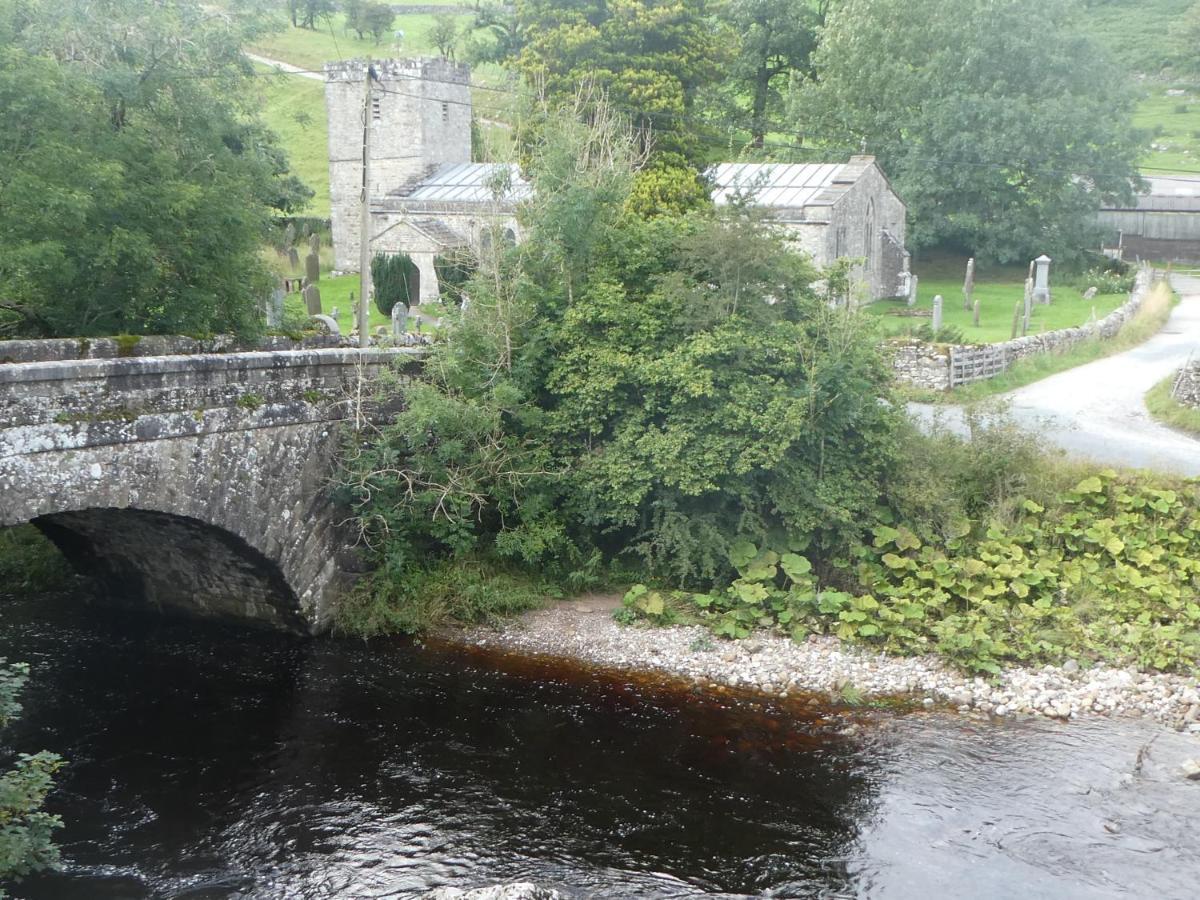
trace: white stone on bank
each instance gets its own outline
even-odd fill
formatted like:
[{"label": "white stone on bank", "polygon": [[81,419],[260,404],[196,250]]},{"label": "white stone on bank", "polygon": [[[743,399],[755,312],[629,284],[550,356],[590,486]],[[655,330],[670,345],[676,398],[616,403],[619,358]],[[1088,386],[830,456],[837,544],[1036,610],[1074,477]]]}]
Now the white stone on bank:
[{"label": "white stone on bank", "polygon": [[483,647],[561,658],[603,667],[681,677],[697,685],[730,688],[773,696],[823,692],[835,698],[853,693],[866,699],[905,696],[927,708],[940,704],[976,713],[1003,717],[1028,713],[1067,720],[1089,714],[1147,717],[1178,729],[1200,732],[1200,689],[1194,676],[1150,674],[1099,665],[1086,670],[1073,660],[1061,667],[1009,668],[993,681],[963,675],[935,657],[894,657],[839,642],[835,637],[814,636],[802,644],[765,632],[744,641],[716,641],[700,626],[648,628],[621,626],[611,618],[611,609],[574,610],[569,602],[553,608],[530,613],[495,630],[480,627],[464,633],[470,642]]}]

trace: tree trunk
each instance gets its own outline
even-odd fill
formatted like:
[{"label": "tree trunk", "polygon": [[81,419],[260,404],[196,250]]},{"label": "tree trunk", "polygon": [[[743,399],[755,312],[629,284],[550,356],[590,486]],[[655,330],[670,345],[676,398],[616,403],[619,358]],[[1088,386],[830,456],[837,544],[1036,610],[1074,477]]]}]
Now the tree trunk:
[{"label": "tree trunk", "polygon": [[755,75],[754,92],[751,115],[752,146],[760,149],[764,146],[765,132],[764,116],[767,103],[771,73],[765,63],[758,67]]}]

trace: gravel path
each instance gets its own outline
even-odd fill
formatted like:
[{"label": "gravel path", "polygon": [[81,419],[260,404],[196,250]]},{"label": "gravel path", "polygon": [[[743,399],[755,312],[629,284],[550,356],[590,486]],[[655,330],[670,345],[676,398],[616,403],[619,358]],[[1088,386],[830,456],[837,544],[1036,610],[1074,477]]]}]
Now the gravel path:
[{"label": "gravel path", "polygon": [[1197,678],[1174,675],[1146,675],[1130,670],[1100,667],[1084,670],[1070,662],[1063,667],[1015,668],[1005,671],[996,683],[964,676],[932,657],[904,658],[871,653],[827,637],[815,637],[803,645],[768,633],[732,643],[713,639],[705,629],[696,626],[659,629],[620,626],[611,617],[619,601],[610,597],[560,603],[549,609],[531,612],[496,629],[479,627],[451,635],[453,640],[478,646],[556,658],[618,670],[654,672],[681,677],[716,691],[738,689],[785,698],[814,693],[875,698],[906,696],[925,706],[950,705],[965,713],[996,715],[1034,714],[1066,719],[1087,714],[1146,716],[1168,726],[1200,734],[1200,683]]},{"label": "gravel path", "polygon": [[[1155,422],[1145,408],[1144,394],[1184,364],[1193,352],[1200,353],[1200,278],[1173,276],[1173,287],[1183,296],[1162,331],[1145,343],[1129,351],[1063,372],[1003,395],[1011,404],[1012,416],[1070,454],[1105,464],[1152,469],[1186,475],[1200,475],[1200,441]],[[952,429],[963,430],[961,407],[909,404],[913,414],[926,422],[938,417]]]}]

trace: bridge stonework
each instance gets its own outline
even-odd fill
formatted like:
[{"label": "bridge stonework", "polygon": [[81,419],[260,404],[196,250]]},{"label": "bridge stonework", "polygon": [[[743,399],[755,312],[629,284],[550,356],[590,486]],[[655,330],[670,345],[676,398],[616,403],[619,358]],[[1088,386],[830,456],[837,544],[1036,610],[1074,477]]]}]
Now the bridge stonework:
[{"label": "bridge stonework", "polygon": [[0,364],[0,528],[32,521],[78,566],[93,575],[102,598],[117,605],[138,605],[210,618],[251,620],[275,627],[311,633],[328,629],[335,601],[361,567],[344,507],[340,509],[328,489],[341,422],[361,412],[361,386],[385,367],[397,368],[400,388],[420,364],[416,351],[330,348],[267,352],[205,353],[134,358],[64,359]]}]

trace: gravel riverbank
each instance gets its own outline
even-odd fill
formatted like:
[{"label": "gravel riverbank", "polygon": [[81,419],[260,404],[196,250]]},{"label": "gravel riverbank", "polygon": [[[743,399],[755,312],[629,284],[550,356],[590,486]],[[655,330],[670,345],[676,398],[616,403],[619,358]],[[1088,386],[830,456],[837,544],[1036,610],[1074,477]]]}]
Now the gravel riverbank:
[{"label": "gravel riverbank", "polygon": [[814,637],[802,645],[776,635],[760,634],[741,641],[722,641],[699,627],[646,628],[617,625],[611,614],[619,602],[612,597],[562,603],[518,618],[497,629],[480,627],[457,633],[455,640],[483,647],[562,658],[607,668],[655,672],[684,678],[709,688],[746,690],[782,698],[812,693],[867,699],[903,696],[925,706],[948,705],[968,714],[1001,716],[1033,714],[1065,719],[1090,714],[1143,716],[1174,728],[1200,734],[1200,681],[1195,677],[1143,673],[1099,666],[1084,670],[1071,662],[1062,667],[1011,668],[994,681],[965,676],[933,657],[906,658],[887,656],[840,643],[836,638]]}]

